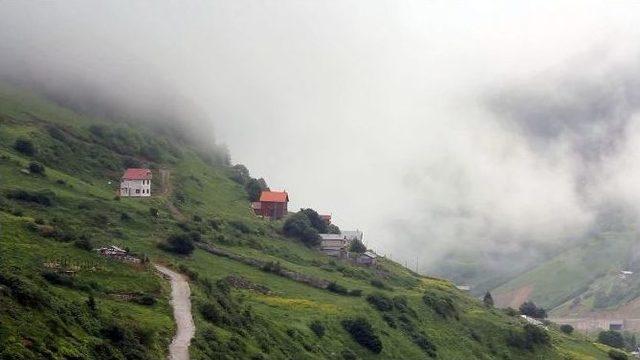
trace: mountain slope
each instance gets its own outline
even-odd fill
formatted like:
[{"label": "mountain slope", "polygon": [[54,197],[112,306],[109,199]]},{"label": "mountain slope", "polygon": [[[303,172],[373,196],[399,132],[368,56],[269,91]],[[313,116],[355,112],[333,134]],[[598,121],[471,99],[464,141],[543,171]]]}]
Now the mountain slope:
[{"label": "mountain slope", "polygon": [[[232,179],[233,172],[222,155],[207,153],[165,133],[133,122],[113,121],[88,117],[11,86],[0,85],[0,257],[0,358],[151,359],[164,357],[175,328],[168,302],[169,286],[154,270],[151,263],[163,264],[190,276],[196,335],[190,350],[192,359],[226,358],[315,359],[391,358],[492,359],[605,359],[607,350],[579,337],[564,335],[551,325],[548,332],[528,326],[520,319],[486,307],[445,281],[418,275],[384,258],[377,268],[358,267],[328,258],[294,240],[281,236],[281,222],[262,221],[251,214],[245,189]],[[119,198],[114,195],[123,168],[142,165],[152,167],[154,177],[152,198]],[[148,263],[132,264],[110,261],[96,255],[91,248],[113,244],[128,248]],[[176,255],[159,248],[172,233],[192,238],[196,247],[191,255]],[[15,144],[20,138],[33,144],[34,152]],[[40,173],[34,162],[44,165],[44,174]]]}]

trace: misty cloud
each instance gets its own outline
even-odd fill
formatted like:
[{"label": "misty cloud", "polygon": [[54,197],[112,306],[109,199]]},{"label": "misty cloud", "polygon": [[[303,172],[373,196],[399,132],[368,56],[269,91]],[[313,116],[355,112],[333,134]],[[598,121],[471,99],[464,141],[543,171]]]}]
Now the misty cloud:
[{"label": "misty cloud", "polygon": [[523,266],[547,250],[575,242],[608,220],[613,208],[635,213],[640,171],[637,161],[640,126],[636,117],[640,103],[637,17],[629,7],[613,7],[607,2],[539,2],[535,6],[496,1],[489,4],[411,1],[401,3],[382,1],[294,2],[213,1],[202,3],[118,2],[0,3],[0,76],[43,89],[52,97],[98,114],[120,114],[173,123],[207,145],[217,140],[228,144],[233,160],[246,164],[254,176],[265,177],[271,187],[291,193],[291,208],[310,207],[333,214],[340,227],[362,229],[369,246],[398,260],[419,260],[423,269],[442,272],[441,260],[456,250],[469,252],[493,269],[507,256],[506,266]]}]

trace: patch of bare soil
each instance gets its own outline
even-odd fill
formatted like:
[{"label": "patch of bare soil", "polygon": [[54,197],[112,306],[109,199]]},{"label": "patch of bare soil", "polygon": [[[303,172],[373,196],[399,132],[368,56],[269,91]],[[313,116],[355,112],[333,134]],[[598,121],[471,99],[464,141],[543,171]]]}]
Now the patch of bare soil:
[{"label": "patch of bare soil", "polygon": [[508,292],[492,294],[496,305],[498,307],[504,308],[509,307],[516,309],[518,309],[520,305],[528,300],[533,290],[533,285],[528,285],[513,290]]}]

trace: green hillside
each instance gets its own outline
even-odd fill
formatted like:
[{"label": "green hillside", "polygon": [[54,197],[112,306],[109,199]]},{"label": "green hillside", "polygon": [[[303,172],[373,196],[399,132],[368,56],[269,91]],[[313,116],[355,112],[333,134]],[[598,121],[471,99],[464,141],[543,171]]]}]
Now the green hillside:
[{"label": "green hillside", "polygon": [[[524,295],[528,294],[527,298],[548,309],[554,309],[564,304],[583,305],[581,310],[600,310],[616,308],[640,296],[640,278],[636,275],[631,275],[621,279],[618,275],[622,269],[637,272],[640,268],[635,260],[635,247],[637,232],[605,232],[581,244],[563,252],[531,270],[513,279],[492,291],[502,306],[518,306]],[[561,315],[568,315],[568,311],[563,311]]]},{"label": "green hillside", "polygon": [[[0,359],[157,359],[165,357],[174,329],[167,282],[153,271],[152,263],[166,264],[190,277],[193,314],[197,329],[190,351],[192,359],[606,359],[608,349],[580,337],[564,335],[551,324],[546,332],[500,310],[484,307],[481,302],[457,290],[447,281],[420,276],[384,258],[376,268],[360,267],[332,259],[281,234],[282,223],[262,220],[252,215],[245,189],[233,179],[235,173],[221,155],[198,149],[160,129],[144,129],[140,124],[87,117],[10,86],[0,85],[0,355]],[[152,198],[117,198],[118,178],[125,168],[144,165],[154,170]],[[108,245],[124,247],[146,260],[141,264],[120,263],[101,258],[90,249]],[[196,247],[191,255],[179,255],[160,249],[171,234],[190,239]]]}]

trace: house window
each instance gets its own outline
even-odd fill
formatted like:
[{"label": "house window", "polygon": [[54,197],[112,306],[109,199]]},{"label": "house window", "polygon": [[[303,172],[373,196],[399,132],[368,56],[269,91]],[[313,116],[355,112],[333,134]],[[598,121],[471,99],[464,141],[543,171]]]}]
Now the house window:
[{"label": "house window", "polygon": [[136,194],[139,194],[140,193],[140,189],[136,189]]}]

